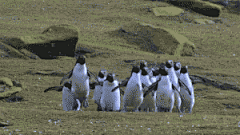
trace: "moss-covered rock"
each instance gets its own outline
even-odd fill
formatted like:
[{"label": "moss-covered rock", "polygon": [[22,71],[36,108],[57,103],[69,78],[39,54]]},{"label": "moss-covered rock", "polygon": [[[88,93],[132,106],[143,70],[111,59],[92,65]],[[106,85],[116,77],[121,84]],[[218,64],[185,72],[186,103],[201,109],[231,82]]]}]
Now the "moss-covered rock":
[{"label": "moss-covered rock", "polygon": [[157,53],[166,53],[170,55],[181,56],[188,56],[193,54],[195,47],[195,45],[185,37],[182,35],[172,30],[166,28],[154,26],[144,23],[133,23],[124,26],[116,31],[121,34],[119,35],[126,40],[131,44],[139,46],[139,48],[141,48],[146,51],[149,51]]},{"label": "moss-covered rock", "polygon": [[217,17],[221,14],[223,7],[219,5],[211,3],[212,2],[197,0],[176,0],[172,1],[168,1],[172,4],[176,6],[184,7],[192,10],[196,12],[204,15],[213,17]]},{"label": "moss-covered rock", "polygon": [[8,97],[15,93],[19,92],[23,89],[21,87],[17,87],[13,86],[14,87],[9,88],[9,90],[4,91],[6,92],[1,92],[0,94],[0,98],[3,98]]},{"label": "moss-covered rock", "polygon": [[12,58],[10,57],[15,58],[26,59],[30,59],[30,58],[26,56],[18,50],[11,46],[4,43],[0,42],[0,51],[1,49],[4,53],[4,55],[0,56],[0,57],[4,57],[2,58],[7,57],[9,57]]},{"label": "moss-covered rock", "polygon": [[1,77],[0,80],[0,84],[4,84],[11,87],[13,86],[13,84],[10,78],[5,77]]},{"label": "moss-covered rock", "polygon": [[[25,55],[30,55],[25,51],[27,50],[34,53],[41,58],[46,58],[46,59],[50,58],[54,58],[57,56],[66,55],[64,56],[69,56],[73,57],[74,55],[76,44],[78,41],[78,32],[79,32],[77,28],[71,25],[66,24],[63,24],[59,25],[53,25],[46,29],[40,34],[25,36],[16,37],[12,38],[7,41],[13,47],[17,49],[22,51]],[[27,49],[25,50],[22,49]]]},{"label": "moss-covered rock", "polygon": [[154,16],[175,16],[179,15],[184,12],[183,9],[175,7],[157,7],[152,9],[154,14],[156,15]]}]

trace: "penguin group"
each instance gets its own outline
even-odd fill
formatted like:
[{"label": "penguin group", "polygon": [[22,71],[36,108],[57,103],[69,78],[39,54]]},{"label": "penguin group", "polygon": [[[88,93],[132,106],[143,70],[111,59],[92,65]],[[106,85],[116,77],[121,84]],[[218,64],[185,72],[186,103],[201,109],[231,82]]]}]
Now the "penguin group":
[{"label": "penguin group", "polygon": [[[183,113],[187,109],[189,113],[191,113],[195,102],[194,93],[194,89],[188,73],[188,66],[181,66],[180,62],[174,62],[168,59],[162,67],[155,67],[150,70],[147,66],[147,62],[141,61],[139,66],[133,66],[130,77],[120,83],[116,78],[114,73],[109,73],[105,70],[100,70],[94,84],[94,88],[93,99],[97,106],[97,111],[116,111],[127,112],[129,109],[135,112],[143,111],[156,112],[171,112],[175,104],[177,112]],[[89,98],[90,87],[89,83],[90,75],[86,65],[85,56],[79,56],[77,60],[73,69],[69,73],[67,78],[71,80],[67,82],[60,81],[64,84],[62,88],[62,100],[63,110],[68,111],[81,111],[83,106],[85,108],[90,107],[88,102]],[[120,87],[125,87],[124,92]],[[121,103],[121,95],[123,95],[123,99]]]}]

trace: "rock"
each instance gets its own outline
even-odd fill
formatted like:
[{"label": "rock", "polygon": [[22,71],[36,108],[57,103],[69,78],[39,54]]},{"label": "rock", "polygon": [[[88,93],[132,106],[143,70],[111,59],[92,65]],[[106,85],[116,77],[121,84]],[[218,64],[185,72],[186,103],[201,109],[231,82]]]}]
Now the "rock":
[{"label": "rock", "polygon": [[22,85],[19,81],[15,80],[16,81],[12,81],[13,85],[17,87],[22,87]]},{"label": "rock", "polygon": [[0,122],[0,127],[10,126],[9,125],[9,123],[4,122]]},{"label": "rock", "polygon": [[32,53],[26,49],[20,49],[19,51],[25,55],[26,56],[32,59],[40,59],[40,57],[33,53]]},{"label": "rock", "polygon": [[1,52],[0,57],[2,58],[6,57],[10,58],[14,58],[27,59],[31,59],[29,58],[22,53],[20,52],[16,49],[11,46],[6,44],[7,43],[0,42],[0,50]]},{"label": "rock", "polygon": [[195,12],[208,16],[212,17],[216,17],[220,16],[221,13],[224,8],[225,7],[216,4],[210,3],[212,2],[197,0],[173,0],[175,1],[171,0],[173,1],[168,1],[172,4],[176,6],[183,7],[193,10]]},{"label": "rock", "polygon": [[65,60],[72,60],[74,58],[67,56],[57,56],[56,59]]},{"label": "rock", "polygon": [[56,56],[69,56],[73,57],[74,55],[76,44],[78,41],[78,30],[76,27],[66,24],[62,24],[58,25],[55,25],[51,26],[43,31],[41,34],[32,35],[28,36],[22,36],[13,38],[7,41],[12,46],[18,50],[22,50],[23,53],[27,52],[21,49],[25,49],[36,54],[38,56],[43,59],[49,59],[56,58]]},{"label": "rock", "polygon": [[2,77],[1,79],[0,77],[0,84],[4,84],[11,87],[13,86],[13,84],[11,80],[12,79],[10,79],[6,77]]},{"label": "rock", "polygon": [[8,97],[15,93],[19,92],[23,89],[20,87],[16,87],[14,86],[12,87],[7,91],[0,93],[0,98],[3,98]]},{"label": "rock", "polygon": [[154,16],[175,16],[179,15],[184,12],[183,9],[175,7],[157,7],[152,9],[154,14],[156,15]]},{"label": "rock", "polygon": [[[170,55],[181,56],[186,56],[193,55],[194,53],[195,45],[185,37],[172,30],[165,28],[144,23],[130,23],[132,24],[125,25],[121,28],[111,33],[112,34],[114,34],[118,35],[126,40],[131,44],[135,46],[137,45],[144,50],[147,51],[156,52],[154,53],[162,52],[166,53]],[[137,35],[133,35],[132,33],[137,33]],[[124,32],[121,31],[126,31]]]},{"label": "rock", "polygon": [[17,96],[13,96],[6,99],[7,102],[16,102],[23,101],[25,100],[21,97]]},{"label": "rock", "polygon": [[197,24],[215,24],[215,22],[211,20],[205,19],[196,19],[193,21]]}]

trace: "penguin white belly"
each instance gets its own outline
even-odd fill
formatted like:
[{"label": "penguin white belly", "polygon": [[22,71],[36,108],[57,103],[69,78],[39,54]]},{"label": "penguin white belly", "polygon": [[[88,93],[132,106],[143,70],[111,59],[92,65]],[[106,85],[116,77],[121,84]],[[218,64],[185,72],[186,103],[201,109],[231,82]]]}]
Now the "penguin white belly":
[{"label": "penguin white belly", "polygon": [[156,77],[154,76],[152,77],[151,78],[151,82],[153,83],[157,81]]},{"label": "penguin white belly", "polygon": [[143,94],[141,86],[142,87],[140,84],[130,85],[131,83],[130,81],[128,86],[127,84],[127,87],[125,91],[124,98],[123,96],[123,101],[126,106],[130,106],[134,107],[138,106],[139,107],[143,101]]},{"label": "penguin white belly", "polygon": [[[154,111],[155,113],[156,109],[156,91],[154,92],[152,92],[147,95],[143,100],[142,104],[140,105],[140,109],[142,110],[146,110],[146,112],[149,107],[149,111]],[[149,76],[141,76],[141,82],[145,85],[147,86],[145,87],[149,87],[152,83],[149,78]]]},{"label": "penguin white belly", "polygon": [[190,114],[195,103],[194,90],[194,89],[191,82],[190,78],[185,79],[187,78],[186,77],[182,78],[182,74],[180,79],[182,79],[184,83],[188,88],[190,91],[191,95],[189,95],[189,93],[184,86],[181,87],[181,91],[180,92],[182,96],[182,102],[183,102],[181,106],[181,110],[184,111],[184,108],[187,108]]},{"label": "penguin white belly", "polygon": [[100,85],[96,85],[95,88],[93,98],[97,104],[100,104],[100,101],[102,93],[102,86]]},{"label": "penguin white belly", "polygon": [[74,92],[75,93],[77,98],[81,100],[79,101],[82,102],[82,98],[87,98],[89,95],[89,81],[88,76],[84,77],[80,77],[73,75],[72,84],[73,82],[72,88],[73,86],[72,92]]},{"label": "penguin white belly", "polygon": [[147,95],[143,100],[142,104],[140,106],[141,111],[142,110],[146,110],[146,112],[149,107],[149,111],[154,112],[156,111],[156,91],[154,92],[152,92]]},{"label": "penguin white belly", "polygon": [[156,104],[158,108],[169,108],[169,109],[173,108],[174,102],[174,93],[170,90],[173,89],[169,86],[165,85],[165,87],[163,84],[162,86],[158,86],[157,95]]},{"label": "penguin white belly", "polygon": [[62,95],[62,102],[63,110],[68,111],[73,110],[73,108],[75,104],[75,99],[73,93],[70,93],[72,92],[68,89],[63,88]]},{"label": "penguin white belly", "polygon": [[[109,82],[103,82],[105,83],[102,89],[103,89],[102,97],[100,101],[101,107],[106,110],[109,110],[116,111],[120,110],[120,99],[121,101],[120,94],[120,90],[118,89],[113,92],[111,92],[113,88],[115,88],[117,85],[117,81],[113,81],[115,82],[111,85],[112,84],[105,84]],[[106,86],[106,85],[110,85],[111,86]]]}]

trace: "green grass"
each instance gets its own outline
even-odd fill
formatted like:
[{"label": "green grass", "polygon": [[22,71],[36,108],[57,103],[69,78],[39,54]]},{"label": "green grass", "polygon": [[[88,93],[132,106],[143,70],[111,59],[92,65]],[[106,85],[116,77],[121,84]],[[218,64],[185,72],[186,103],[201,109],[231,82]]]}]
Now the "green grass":
[{"label": "green grass", "polygon": [[[151,7],[164,6],[172,6],[167,3],[161,2],[155,2],[140,0],[124,0],[118,1],[94,0],[90,1],[85,0],[80,3],[78,0],[43,1],[28,1],[24,0],[18,1],[9,0],[0,1],[0,10],[1,14],[0,25],[0,34],[9,37],[37,34],[41,33],[44,29],[52,25],[66,23],[70,24],[78,28],[80,32],[78,46],[91,48],[99,52],[106,52],[110,53],[87,58],[87,65],[90,71],[97,73],[101,67],[116,73],[120,79],[124,79],[130,75],[131,68],[122,60],[139,60],[144,59],[149,61],[162,63],[169,59],[181,61],[182,65],[191,65],[203,69],[189,69],[190,74],[196,74],[207,75],[205,73],[222,74],[227,77],[212,76],[213,80],[236,81],[240,79],[239,74],[240,61],[238,57],[240,49],[238,43],[238,27],[240,18],[237,14],[233,14],[226,9],[220,17],[227,18],[226,22],[221,24],[207,25],[188,24],[183,20],[187,18],[192,19],[197,18],[215,19],[216,18],[206,17],[196,13],[190,13],[186,14],[182,17],[155,17],[152,12],[147,12],[144,8],[147,4]],[[6,77],[17,80],[24,84],[25,89],[15,95],[24,97],[25,101],[18,103],[8,103],[4,100],[0,100],[0,119],[5,122],[8,120],[14,125],[7,127],[9,131],[0,130],[0,134],[7,134],[18,129],[17,133],[24,134],[37,134],[41,131],[45,134],[122,134],[229,134],[239,134],[238,122],[240,121],[239,114],[239,92],[232,90],[223,90],[210,86],[206,86],[202,84],[198,84],[194,85],[196,102],[192,114],[188,114],[181,116],[175,112],[175,107],[172,113],[148,113],[144,112],[136,113],[126,112],[128,113],[100,112],[95,111],[97,107],[93,100],[89,101],[90,105],[89,108],[83,108],[84,112],[64,112],[61,105],[62,92],[51,91],[43,93],[44,90],[52,86],[58,86],[62,76],[36,75],[25,74],[30,70],[34,72],[50,70],[66,73],[72,69],[75,62],[74,58],[65,59],[43,60],[1,59],[0,61],[0,71],[1,77]],[[113,35],[113,31],[120,26],[130,24],[136,22],[143,22],[170,29],[176,31],[180,34],[185,36],[196,45],[197,49],[196,53],[200,55],[209,56],[210,57],[176,57],[169,55],[156,54],[142,50],[138,44],[131,44],[122,38]],[[50,119],[61,119],[61,125],[47,122]],[[19,20],[8,19],[7,17],[17,16]],[[230,104],[233,108],[231,109],[223,104]],[[93,96],[93,90],[90,93],[90,100]],[[225,26],[234,23],[231,27]]]}]

